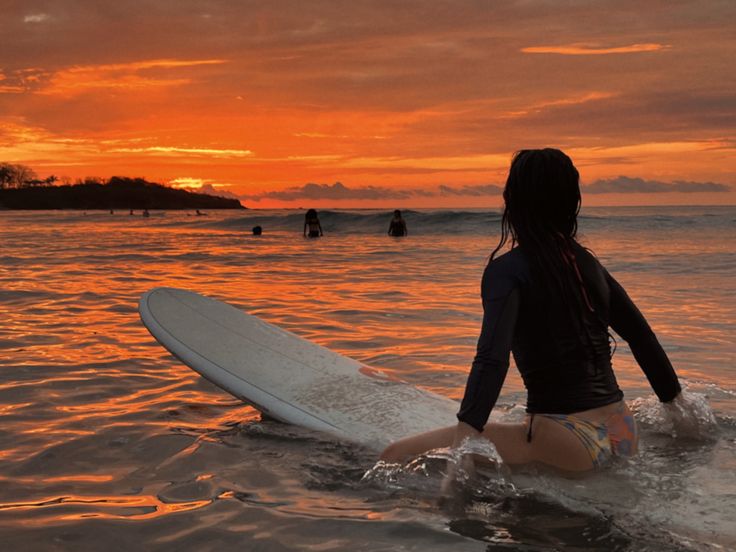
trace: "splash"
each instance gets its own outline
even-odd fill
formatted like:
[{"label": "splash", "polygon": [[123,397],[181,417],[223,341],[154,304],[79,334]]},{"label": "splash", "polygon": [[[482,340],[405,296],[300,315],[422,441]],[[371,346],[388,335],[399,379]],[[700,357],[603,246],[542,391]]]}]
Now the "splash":
[{"label": "splash", "polygon": [[654,433],[664,433],[676,438],[711,441],[718,436],[718,423],[705,395],[684,389],[678,397],[669,403],[662,403],[653,395],[636,398],[630,405],[639,423],[646,429]]},{"label": "splash", "polygon": [[412,459],[406,463],[390,463],[380,460],[363,475],[361,482],[382,488],[425,491],[438,496],[442,494],[454,497],[470,494],[488,493],[507,495],[515,493],[516,489],[510,479],[510,470],[502,461],[494,445],[486,439],[468,437],[458,447],[433,449]]}]

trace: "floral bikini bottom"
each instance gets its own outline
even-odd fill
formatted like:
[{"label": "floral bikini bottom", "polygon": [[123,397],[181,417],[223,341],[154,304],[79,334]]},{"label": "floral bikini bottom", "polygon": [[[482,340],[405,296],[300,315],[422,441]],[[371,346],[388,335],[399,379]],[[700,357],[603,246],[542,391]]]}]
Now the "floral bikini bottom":
[{"label": "floral bikini bottom", "polygon": [[531,428],[535,416],[547,418],[563,426],[574,434],[584,446],[590,455],[594,468],[600,468],[609,462],[613,456],[629,457],[636,453],[638,432],[634,418],[628,408],[622,403],[621,407],[603,422],[596,422],[585,420],[574,415],[556,414],[533,414],[529,423],[529,432],[526,439],[531,442]]}]

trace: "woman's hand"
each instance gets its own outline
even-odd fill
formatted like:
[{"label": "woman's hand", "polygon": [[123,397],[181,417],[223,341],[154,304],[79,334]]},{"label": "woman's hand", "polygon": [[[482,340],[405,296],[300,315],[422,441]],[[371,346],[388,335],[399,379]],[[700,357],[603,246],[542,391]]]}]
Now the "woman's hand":
[{"label": "woman's hand", "polygon": [[696,439],[710,439],[717,433],[717,422],[705,396],[698,393],[693,393],[686,391],[682,391],[672,400],[663,404],[665,419],[672,427],[672,432],[675,436]]},{"label": "woman's hand", "polygon": [[[459,466],[468,473],[472,473],[474,466],[471,454],[464,454],[455,461],[449,460],[447,468],[447,473],[440,487],[440,494],[442,498],[448,498],[452,496],[457,470]],[[456,451],[467,438],[478,437],[481,433],[471,426],[463,422],[459,422],[455,430],[455,435],[451,447],[451,451]]]}]

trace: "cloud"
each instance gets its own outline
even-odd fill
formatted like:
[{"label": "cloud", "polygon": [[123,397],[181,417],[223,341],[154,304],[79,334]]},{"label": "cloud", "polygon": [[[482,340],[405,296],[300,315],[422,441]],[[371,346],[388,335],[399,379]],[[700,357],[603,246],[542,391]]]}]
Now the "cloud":
[{"label": "cloud", "polygon": [[260,194],[239,196],[240,198],[257,201],[267,199],[283,201],[306,200],[359,200],[406,199],[422,197],[430,197],[467,196],[471,197],[496,196],[502,192],[502,187],[495,185],[468,185],[455,187],[446,185],[441,185],[434,189],[409,189],[399,190],[386,187],[368,186],[356,188],[350,188],[339,182],[332,184],[324,184],[310,183],[297,187],[291,187],[284,190],[267,192]]},{"label": "cloud", "polygon": [[254,154],[249,150],[226,149],[190,148],[176,147],[152,146],[151,147],[135,148],[115,148],[108,151],[118,153],[139,153],[166,156],[195,156],[221,158],[246,157]]},{"label": "cloud", "polygon": [[522,53],[541,54],[580,55],[604,55],[630,53],[650,52],[662,50],[671,48],[671,46],[657,43],[641,43],[624,46],[614,47],[601,47],[577,43],[557,46],[546,46],[526,47],[521,49]]},{"label": "cloud", "polygon": [[14,86],[0,85],[0,94],[5,93],[22,93],[26,91],[25,87],[19,86]]},{"label": "cloud", "polygon": [[184,60],[175,59],[156,59],[123,63],[75,66],[64,68],[50,75],[46,75],[35,92],[49,95],[72,95],[84,92],[105,89],[133,89],[156,88],[185,85],[192,82],[191,78],[158,77],[150,76],[144,73],[153,70],[170,70],[203,66],[225,64],[227,60],[219,59]]},{"label": "cloud", "polygon": [[558,99],[541,101],[533,104],[523,109],[516,110],[500,116],[503,118],[514,118],[521,117],[540,112],[545,109],[561,107],[576,106],[590,102],[605,100],[613,97],[617,94],[610,92],[596,91],[592,91],[582,94],[576,94]]},{"label": "cloud", "polygon": [[381,187],[369,186],[358,188],[349,188],[340,182],[332,184],[309,183],[299,187],[292,187],[277,191],[266,192],[261,194],[241,196],[242,198],[258,201],[262,199],[273,199],[283,201],[291,201],[300,199],[321,200],[327,199],[332,200],[365,200],[388,199],[405,199],[413,196],[415,192],[397,190]]},{"label": "cloud", "polygon": [[[370,186],[351,188],[339,182],[332,184],[309,183],[301,186],[257,194],[239,195],[239,199],[258,201],[265,199],[281,201],[312,200],[365,200],[402,199],[437,197],[498,197],[502,192],[504,187],[494,184],[486,184],[455,186],[443,185],[430,189],[394,189],[386,187]],[[728,192],[733,189],[725,184],[708,182],[675,181],[670,183],[623,176],[610,179],[600,179],[582,188],[584,193],[595,194],[659,193],[668,192],[685,193]]]},{"label": "cloud", "polygon": [[175,188],[185,189],[188,191],[209,195],[234,199],[240,199],[237,195],[222,189],[224,187],[229,187],[229,184],[220,184],[208,179],[204,179],[189,177],[180,177],[169,181],[169,185]]},{"label": "cloud", "polygon": [[[591,94],[589,101],[575,103],[549,102],[540,109],[534,104],[511,110],[513,114],[524,117],[524,123],[533,126],[538,132],[547,131],[552,134],[562,128],[572,136],[586,137],[578,143],[593,142],[590,138],[624,137],[624,141],[614,140],[619,143],[635,143],[641,141],[655,141],[682,142],[706,139],[715,140],[730,136],[736,123],[736,99],[731,88],[721,88],[690,90],[679,84],[665,89],[632,90],[596,99]],[[512,119],[508,126],[519,123]]]},{"label": "cloud", "polygon": [[30,126],[15,118],[0,118],[0,159],[23,163],[43,164],[53,159],[57,165],[70,165],[83,164],[89,157],[99,153],[99,148],[94,141],[63,136],[53,134],[42,128]]},{"label": "cloud", "polygon": [[40,23],[46,21],[51,17],[47,14],[43,13],[39,13],[37,14],[32,14],[26,15],[23,19],[24,23]]},{"label": "cloud", "polygon": [[233,199],[239,199],[237,195],[227,191],[216,188],[214,184],[206,183],[197,188],[191,188],[190,191],[203,194]]},{"label": "cloud", "polygon": [[458,156],[412,157],[357,157],[345,160],[342,164],[343,167],[352,168],[372,168],[395,169],[403,168],[440,170],[484,170],[507,166],[509,162],[509,154],[470,154],[472,155]]},{"label": "cloud", "polygon": [[53,133],[45,129],[28,125],[16,119],[0,117],[0,159],[9,159],[18,162],[45,163],[55,159],[57,164],[68,164],[71,159],[77,164],[103,157],[110,158],[128,157],[124,154],[139,154],[147,157],[174,158],[178,163],[181,158],[210,159],[241,159],[254,155],[251,150],[163,146],[145,146],[140,143],[151,143],[154,139],[146,137],[118,139],[75,138]]},{"label": "cloud", "polygon": [[610,179],[599,179],[588,185],[582,187],[583,192],[592,194],[615,193],[662,193],[666,192],[685,193],[694,193],[713,192],[720,193],[732,191],[732,187],[728,185],[714,182],[674,181],[669,183],[655,180],[647,180],[635,177],[620,176]]},{"label": "cloud", "polygon": [[492,184],[487,184],[483,185],[469,185],[458,187],[453,187],[445,185],[440,185],[438,189],[439,196],[470,196],[474,197],[499,195],[503,192],[503,188],[500,186]]},{"label": "cloud", "polygon": [[44,82],[48,80],[50,73],[40,68],[35,67],[22,69],[13,70],[5,74],[0,74],[0,80],[3,84],[0,87],[0,93],[23,93],[38,89]]}]

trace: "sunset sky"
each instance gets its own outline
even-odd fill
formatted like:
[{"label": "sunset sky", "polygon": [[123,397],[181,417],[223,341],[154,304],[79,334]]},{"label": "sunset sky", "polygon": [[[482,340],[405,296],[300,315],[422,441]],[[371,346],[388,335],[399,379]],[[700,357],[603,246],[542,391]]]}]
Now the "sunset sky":
[{"label": "sunset sky", "polygon": [[3,0],[0,27],[0,162],[23,163],[42,176],[136,176],[180,186],[202,186],[238,196],[249,207],[307,206],[370,207],[497,207],[511,155],[516,149],[550,146],[568,151],[581,172],[585,204],[736,204],[736,2],[729,0],[607,2],[547,0],[489,1],[266,1],[148,0],[134,1]]}]

